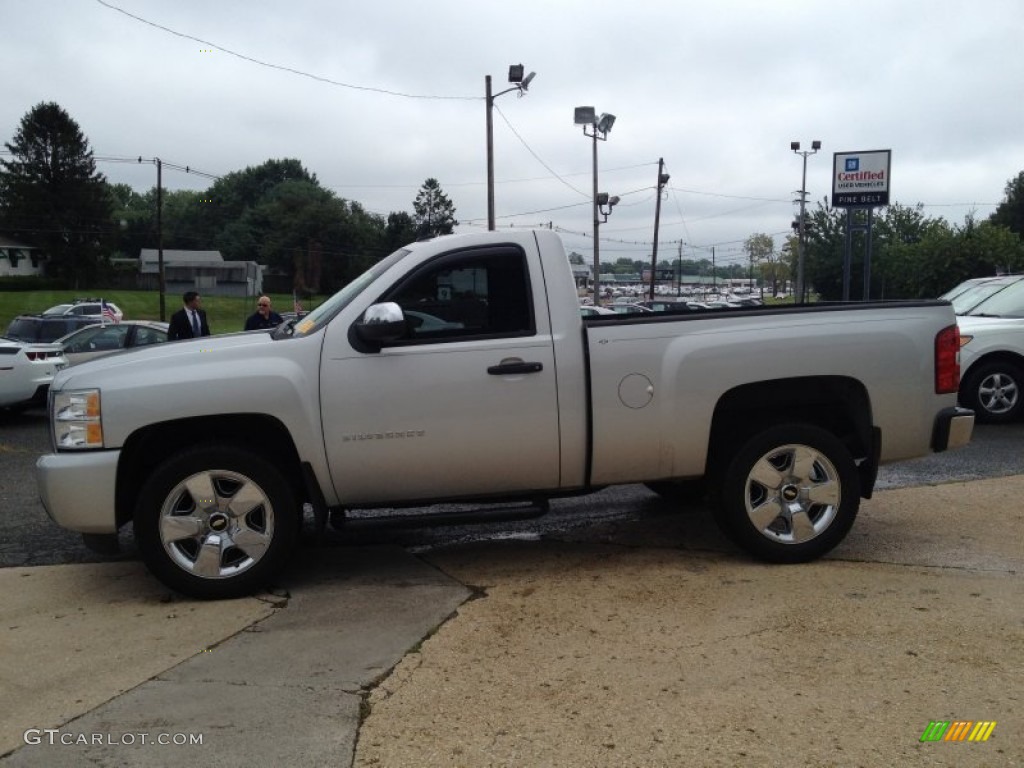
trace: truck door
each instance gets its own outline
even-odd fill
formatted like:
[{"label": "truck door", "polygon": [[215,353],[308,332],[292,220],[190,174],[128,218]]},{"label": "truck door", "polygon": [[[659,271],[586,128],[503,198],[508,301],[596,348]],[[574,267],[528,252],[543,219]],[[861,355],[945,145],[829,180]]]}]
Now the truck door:
[{"label": "truck door", "polygon": [[342,355],[337,339],[327,339],[321,372],[322,414],[328,460],[336,492],[344,505],[485,495],[554,488],[559,486],[559,424],[552,336],[546,312],[535,312],[535,306],[546,307],[543,286],[532,286],[525,252],[516,246],[465,249],[437,257],[415,269],[377,299],[399,303],[407,320],[406,336],[377,350],[361,350],[350,332],[348,351]]}]

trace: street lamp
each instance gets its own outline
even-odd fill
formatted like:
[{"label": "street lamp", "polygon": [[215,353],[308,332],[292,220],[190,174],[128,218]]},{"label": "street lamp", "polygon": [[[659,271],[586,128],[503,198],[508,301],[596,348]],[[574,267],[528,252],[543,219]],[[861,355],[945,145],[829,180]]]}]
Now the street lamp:
[{"label": "street lamp", "polygon": [[501,95],[513,91],[517,91],[520,97],[526,94],[530,83],[535,76],[536,72],[531,72],[524,77],[524,68],[522,64],[509,66],[508,80],[513,86],[492,96],[491,76],[487,75],[485,79],[487,162],[487,193],[488,215],[488,231],[495,231],[494,174],[493,141],[493,125],[492,114],[494,99]]},{"label": "street lamp", "polygon": [[798,233],[798,254],[797,261],[796,302],[802,303],[805,297],[804,274],[805,207],[806,203],[806,187],[807,157],[816,153],[821,149],[821,140],[813,140],[811,150],[800,151],[801,144],[797,141],[791,142],[791,149],[794,153],[803,156],[803,167],[802,184],[800,192],[800,213]]},{"label": "street lamp", "polygon": [[[617,197],[614,204],[606,199],[609,209],[607,213],[602,211],[599,203],[598,182],[598,171],[597,140],[607,140],[607,135],[610,131],[616,119],[614,115],[607,113],[603,113],[598,117],[594,107],[588,106],[575,108],[574,119],[574,124],[583,126],[584,135],[593,138],[593,220],[594,238],[593,251],[594,273],[593,277],[594,305],[599,307],[599,283],[600,269],[599,246],[599,234],[600,216],[603,215],[606,222],[612,206],[619,201]],[[589,125],[591,130],[587,130]]]}]

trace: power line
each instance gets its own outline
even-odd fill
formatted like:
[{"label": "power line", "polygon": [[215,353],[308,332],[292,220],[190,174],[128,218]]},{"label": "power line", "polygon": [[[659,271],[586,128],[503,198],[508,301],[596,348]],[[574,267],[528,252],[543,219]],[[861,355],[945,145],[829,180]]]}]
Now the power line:
[{"label": "power line", "polygon": [[200,43],[245,61],[269,68],[287,72],[335,86],[354,90],[372,92],[398,97],[418,99],[451,100],[483,100],[481,96],[452,96],[411,94],[375,87],[355,85],[334,80],[290,67],[261,60],[226,48],[217,44],[186,33],[180,32],[148,20],[102,0],[95,0],[101,5],[142,23],[173,35]]}]

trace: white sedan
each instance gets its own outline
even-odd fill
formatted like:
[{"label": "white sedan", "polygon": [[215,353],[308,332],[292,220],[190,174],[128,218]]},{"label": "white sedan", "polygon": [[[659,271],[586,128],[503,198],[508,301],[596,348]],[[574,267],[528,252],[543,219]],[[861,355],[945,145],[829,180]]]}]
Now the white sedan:
[{"label": "white sedan", "polygon": [[15,340],[0,336],[0,407],[18,406],[43,401],[56,372],[67,365],[61,346],[55,343],[32,343]]},{"label": "white sedan", "polygon": [[69,365],[75,365],[82,362],[137,347],[166,342],[168,323],[152,321],[125,321],[117,324],[100,324],[87,326],[58,339],[56,343],[62,347]]}]

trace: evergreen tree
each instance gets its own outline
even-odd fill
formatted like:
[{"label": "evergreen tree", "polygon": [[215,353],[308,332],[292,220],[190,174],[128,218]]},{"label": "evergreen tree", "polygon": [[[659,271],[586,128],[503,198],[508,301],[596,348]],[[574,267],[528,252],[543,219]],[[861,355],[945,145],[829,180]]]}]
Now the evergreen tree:
[{"label": "evergreen tree", "polygon": [[455,210],[454,206],[448,197],[441,189],[437,180],[433,178],[428,178],[421,188],[414,202],[414,219],[418,237],[426,237],[444,234],[451,234],[454,227],[458,223],[455,219]]},{"label": "evergreen tree", "polygon": [[101,255],[112,233],[113,202],[103,175],[97,172],[89,144],[76,122],[57,103],[39,103],[23,117],[12,142],[4,144],[13,156],[11,160],[0,160],[0,231],[12,238],[40,248],[49,259],[47,270],[51,274],[65,279],[74,288],[89,285],[95,280]]}]

